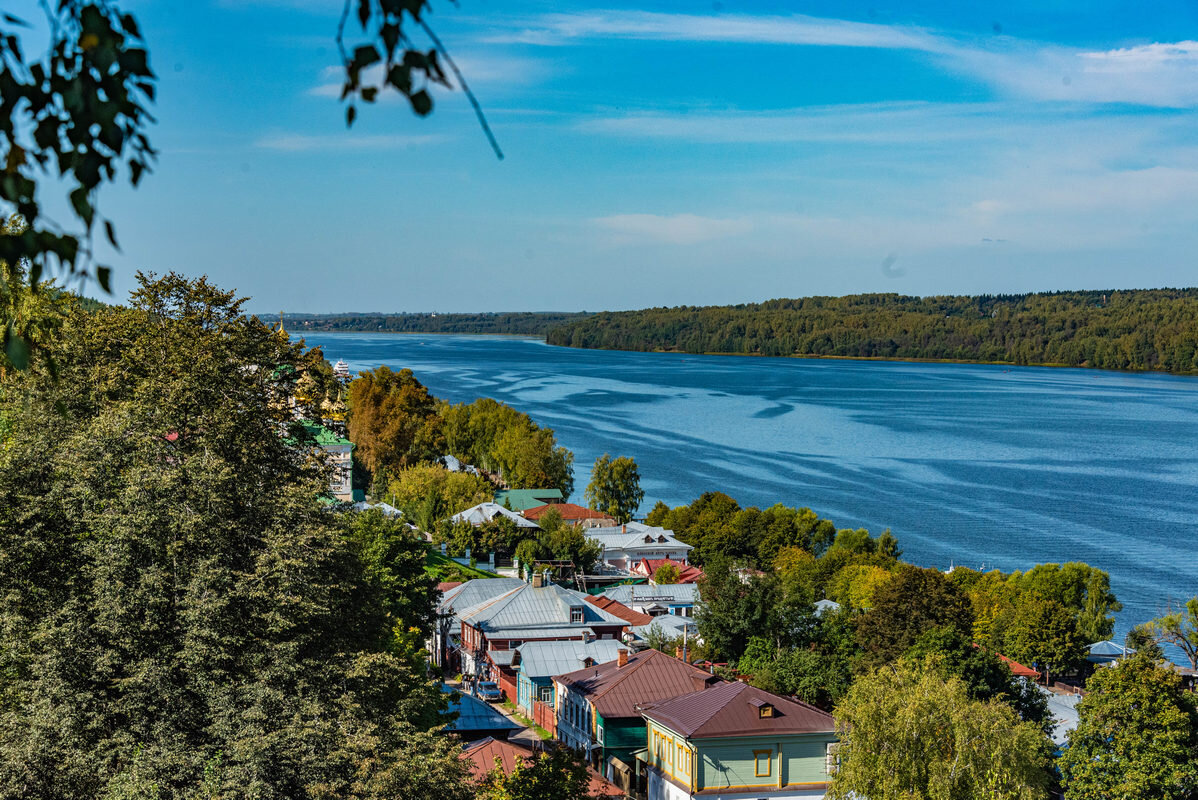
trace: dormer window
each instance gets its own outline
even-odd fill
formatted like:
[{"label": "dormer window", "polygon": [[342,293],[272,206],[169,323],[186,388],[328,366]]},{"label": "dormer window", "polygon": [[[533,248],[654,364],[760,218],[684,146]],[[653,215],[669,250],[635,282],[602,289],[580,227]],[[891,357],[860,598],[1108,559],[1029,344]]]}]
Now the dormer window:
[{"label": "dormer window", "polygon": [[646,535],[644,538],[644,543],[653,543],[653,537],[650,535]]},{"label": "dormer window", "polygon": [[768,719],[775,717],[775,709],[773,705],[761,699],[754,698],[749,700],[749,704],[756,708],[760,719]]},{"label": "dormer window", "polygon": [[570,620],[572,624],[581,624],[584,620],[584,612],[582,607],[571,607],[570,614]]},{"label": "dormer window", "polygon": [[658,544],[659,543],[666,543],[668,542],[667,538],[663,535],[659,535],[657,539]]}]

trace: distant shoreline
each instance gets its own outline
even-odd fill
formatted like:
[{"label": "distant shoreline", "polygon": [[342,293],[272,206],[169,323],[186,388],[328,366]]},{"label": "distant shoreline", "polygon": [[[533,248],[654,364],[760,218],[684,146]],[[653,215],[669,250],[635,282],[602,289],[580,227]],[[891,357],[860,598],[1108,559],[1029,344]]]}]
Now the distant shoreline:
[{"label": "distant shoreline", "polygon": [[[931,364],[979,365],[1016,368],[1026,367],[1081,370],[1085,371],[1137,375],[1158,375],[1185,378],[1198,378],[1198,371],[1172,372],[1164,370],[1120,369],[1057,363],[1032,363],[1018,364],[1013,362],[954,359],[908,358],[873,356],[848,356],[809,354],[793,354],[774,356],[752,353],[707,352],[695,353],[673,349],[636,350],[615,348],[588,348],[548,343],[545,335],[531,334],[438,332],[362,331],[311,330],[307,332],[335,335],[438,336],[458,336],[524,339],[544,341],[550,346],[569,350],[683,355],[688,356],[711,356],[743,358],[850,361]],[[292,330],[291,335],[301,335]]]}]

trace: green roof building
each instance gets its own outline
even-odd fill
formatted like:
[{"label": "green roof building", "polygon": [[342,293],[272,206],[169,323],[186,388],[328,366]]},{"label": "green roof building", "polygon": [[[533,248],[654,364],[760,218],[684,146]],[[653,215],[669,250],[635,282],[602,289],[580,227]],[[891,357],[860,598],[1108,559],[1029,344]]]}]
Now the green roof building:
[{"label": "green roof building", "polygon": [[494,502],[513,511],[519,512],[547,504],[563,502],[564,498],[562,492],[557,489],[510,489],[496,492]]}]

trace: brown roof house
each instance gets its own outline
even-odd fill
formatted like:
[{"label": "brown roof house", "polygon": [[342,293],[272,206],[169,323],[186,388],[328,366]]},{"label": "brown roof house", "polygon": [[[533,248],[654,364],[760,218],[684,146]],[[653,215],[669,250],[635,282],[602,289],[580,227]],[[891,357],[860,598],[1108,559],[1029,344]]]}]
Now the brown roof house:
[{"label": "brown roof house", "polygon": [[570,503],[551,503],[530,508],[521,512],[524,517],[539,523],[542,517],[550,510],[556,510],[565,522],[574,526],[580,526],[586,528],[612,526],[617,525],[617,519],[603,512]]},{"label": "brown roof house", "polygon": [[647,749],[637,757],[646,764],[648,800],[681,800],[685,798],[799,800],[824,798],[830,772],[834,770],[835,722],[832,716],[812,706],[733,681],[656,704],[642,712],[647,726]]},{"label": "brown roof house", "polygon": [[[497,767],[503,770],[505,774],[510,775],[520,761],[530,762],[538,756],[528,749],[515,743],[487,738],[469,744],[462,752],[461,759],[470,762],[469,768],[476,781],[482,781],[488,773]],[[589,786],[589,792],[593,798],[623,797],[624,793],[592,770]]]},{"label": "brown roof house", "polygon": [[700,690],[720,682],[715,676],[660,651],[648,650],[633,654],[624,649],[615,661],[561,675],[555,678],[556,694],[557,735],[566,745],[586,754],[588,760],[620,785],[626,785],[634,760],[631,755],[646,746],[646,727],[642,714],[643,709],[655,703]]}]

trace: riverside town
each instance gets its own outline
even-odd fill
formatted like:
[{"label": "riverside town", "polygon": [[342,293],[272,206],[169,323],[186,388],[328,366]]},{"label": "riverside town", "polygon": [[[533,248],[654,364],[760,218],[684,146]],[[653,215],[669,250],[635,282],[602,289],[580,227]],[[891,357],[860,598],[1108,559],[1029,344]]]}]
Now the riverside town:
[{"label": "riverside town", "polygon": [[1198,19],[1188,4],[1051,3],[615,3],[459,0],[198,0],[192,3],[0,0],[0,800],[1198,800],[1198,204]]}]

